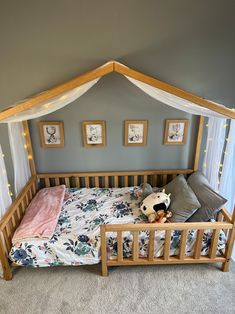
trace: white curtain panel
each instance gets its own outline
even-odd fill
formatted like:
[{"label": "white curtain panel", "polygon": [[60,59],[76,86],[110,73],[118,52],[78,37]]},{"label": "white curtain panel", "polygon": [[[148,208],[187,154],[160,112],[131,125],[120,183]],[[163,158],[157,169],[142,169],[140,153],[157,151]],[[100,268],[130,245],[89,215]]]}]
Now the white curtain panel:
[{"label": "white curtain panel", "polygon": [[222,156],[224,148],[226,129],[226,119],[210,118],[208,120],[208,133],[207,138],[206,151],[203,164],[203,172],[209,181],[210,184],[214,190],[218,191],[219,183],[219,174],[221,163]]},{"label": "white curtain panel", "polygon": [[[208,117],[214,117],[223,118],[226,117],[209,109],[200,106],[196,104],[179,97],[167,92],[149,85],[138,80],[132,78],[128,76],[125,76],[128,80],[139,88],[144,92],[153,98],[167,105],[179,110],[192,114],[200,115]],[[223,107],[225,106],[220,105]]]},{"label": "white curtain panel", "polygon": [[84,94],[99,81],[100,78],[96,78],[98,79],[93,80],[78,87],[62,94],[47,101],[40,102],[38,105],[29,109],[19,113],[13,116],[1,121],[1,123],[16,122],[18,122],[33,119],[49,114],[62,108],[71,103]]},{"label": "white curtain panel", "polygon": [[226,142],[225,152],[222,170],[219,190],[222,195],[226,198],[228,199],[228,201],[226,205],[227,209],[232,213],[235,203],[235,120],[231,120],[229,132]]},{"label": "white curtain panel", "polygon": [[11,205],[12,201],[11,197],[9,193],[8,181],[6,169],[1,146],[0,144],[0,220],[6,212],[10,205]]},{"label": "white curtain panel", "polygon": [[[226,147],[225,149],[226,153],[224,156],[223,166],[222,171],[219,190],[220,194],[222,194],[229,201],[226,203],[226,207],[232,215],[235,204],[235,120],[231,120],[229,133],[226,142]],[[234,248],[232,256],[233,260],[235,260],[235,248]]]},{"label": "white curtain panel", "polygon": [[[6,169],[2,149],[0,144],[0,221],[12,203],[12,200],[9,193],[8,181]],[[2,266],[0,261],[0,277],[3,277],[3,271]]]},{"label": "white curtain panel", "polygon": [[22,122],[19,122],[15,123],[9,123],[8,126],[8,130],[10,145],[13,164],[14,172],[14,186],[16,195],[20,194],[19,193],[28,181],[31,176],[31,174],[28,157],[28,153],[26,147],[25,149],[26,143]]}]

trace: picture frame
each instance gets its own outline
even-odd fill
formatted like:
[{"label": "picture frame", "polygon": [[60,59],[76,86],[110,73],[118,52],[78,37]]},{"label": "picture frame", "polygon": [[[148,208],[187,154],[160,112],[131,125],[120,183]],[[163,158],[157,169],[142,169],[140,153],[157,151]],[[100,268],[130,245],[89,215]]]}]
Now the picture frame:
[{"label": "picture frame", "polygon": [[88,121],[82,121],[82,126],[83,142],[83,146],[88,148],[95,147],[102,147],[106,146],[106,122],[103,120],[90,120]]},{"label": "picture frame", "polygon": [[64,123],[61,121],[43,121],[39,122],[39,127],[40,141],[41,147],[46,148],[60,148],[64,147]]},{"label": "picture frame", "polygon": [[185,145],[187,140],[187,136],[189,123],[189,120],[185,119],[171,119],[165,121],[165,125],[164,144],[167,145]]},{"label": "picture frame", "polygon": [[145,146],[147,143],[148,120],[125,120],[124,123],[124,145],[127,146]]}]

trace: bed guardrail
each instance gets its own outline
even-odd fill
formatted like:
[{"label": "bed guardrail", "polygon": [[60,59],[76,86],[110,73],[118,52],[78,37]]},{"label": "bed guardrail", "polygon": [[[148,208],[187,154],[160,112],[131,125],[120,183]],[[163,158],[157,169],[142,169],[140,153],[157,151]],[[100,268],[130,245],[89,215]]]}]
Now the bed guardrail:
[{"label": "bed guardrail", "polygon": [[34,197],[38,189],[38,185],[36,176],[32,176],[24,188],[15,200],[5,215],[0,222],[0,259],[3,270],[4,279],[8,280],[12,280],[12,274],[8,259],[8,256],[12,246],[12,240],[14,233],[16,229],[20,223],[24,215],[25,211],[33,197]]},{"label": "bed guardrail", "polygon": [[40,188],[54,186],[64,184],[68,187],[75,188],[89,187],[106,188],[114,188],[131,186],[135,186],[141,183],[150,183],[153,187],[159,186],[159,187],[163,186],[169,182],[177,176],[177,175],[182,174],[186,176],[194,172],[192,169],[171,169],[167,170],[155,170],[133,171],[126,171],[104,172],[88,172],[66,173],[52,173],[38,174],[37,176],[39,180]]},{"label": "bed guardrail", "polygon": [[[108,276],[108,266],[114,266],[148,265],[159,264],[179,264],[202,263],[215,263],[222,262],[222,271],[228,271],[229,263],[231,257],[235,234],[235,213],[232,218],[225,208],[219,212],[219,221],[213,222],[201,222],[197,223],[189,222],[185,223],[147,224],[109,224],[101,226],[101,250],[102,272],[102,276]],[[154,245],[155,233],[157,230],[161,230],[165,231],[164,253],[162,257],[154,257]],[[107,232],[113,232],[117,234],[117,259],[108,259],[107,252]],[[148,253],[148,257],[139,257],[139,231],[149,231]],[[128,232],[126,231],[133,233],[132,252],[132,257],[128,258],[123,256],[123,232]],[[193,256],[188,257],[185,253],[187,237],[189,230],[197,230],[197,236],[194,248]],[[178,256],[170,256],[171,235],[174,230],[179,230],[181,232]],[[213,232],[209,251],[208,255],[202,257],[201,252],[202,242],[205,229],[209,229]],[[217,256],[217,248],[220,232],[220,230],[227,231],[227,238],[226,249],[222,255]]]}]

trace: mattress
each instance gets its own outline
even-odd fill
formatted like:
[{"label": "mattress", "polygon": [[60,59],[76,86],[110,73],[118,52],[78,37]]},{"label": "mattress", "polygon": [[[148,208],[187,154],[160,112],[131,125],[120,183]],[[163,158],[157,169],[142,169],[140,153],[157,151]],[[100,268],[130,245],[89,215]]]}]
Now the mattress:
[{"label": "mattress", "polygon": [[[11,261],[20,266],[47,267],[65,265],[73,265],[96,264],[100,262],[100,224],[114,224],[141,223],[146,222],[146,218],[141,212],[139,208],[140,197],[138,195],[138,187],[127,187],[125,188],[95,188],[69,189],[68,197],[64,203],[52,238],[47,240],[43,239],[29,239],[15,244],[10,251],[9,257]],[[117,254],[117,244],[116,233],[107,233],[107,243],[108,257],[112,259],[116,258]],[[139,256],[143,257],[147,256],[149,236],[148,231],[139,232]],[[163,256],[165,231],[156,231],[155,236],[155,257]],[[124,257],[131,257],[133,234],[130,232],[123,232],[123,253]],[[173,231],[171,239],[170,254],[171,256],[179,254],[179,246],[181,234],[180,231]],[[186,246],[186,256],[192,256],[197,234],[196,230],[190,230],[188,234]],[[202,255],[207,255],[209,250],[212,234],[212,230],[205,230],[202,243],[201,252]],[[226,238],[225,234],[221,230],[218,243],[218,254],[225,248]]]}]

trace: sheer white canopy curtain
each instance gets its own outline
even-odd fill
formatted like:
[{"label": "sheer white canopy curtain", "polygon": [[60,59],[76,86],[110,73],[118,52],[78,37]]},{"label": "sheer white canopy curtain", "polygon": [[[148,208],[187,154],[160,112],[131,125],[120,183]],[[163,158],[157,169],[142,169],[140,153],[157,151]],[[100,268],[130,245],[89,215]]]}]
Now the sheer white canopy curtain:
[{"label": "sheer white canopy curtain", "polygon": [[203,172],[209,181],[213,189],[218,192],[219,188],[219,184],[220,170],[222,159],[225,141],[226,127],[226,119],[222,118],[223,119],[213,118],[209,118],[207,126],[208,128],[207,140],[204,160],[203,165]]},{"label": "sheer white canopy curtain", "polygon": [[201,106],[197,105],[197,104],[182,98],[170,93],[142,82],[138,80],[132,78],[128,76],[125,76],[129,81],[140,89],[145,93],[162,103],[182,111],[192,114],[201,115],[207,117],[227,118],[225,116],[221,114]]},{"label": "sheer white canopy curtain", "polygon": [[227,204],[226,204],[228,209],[232,212],[235,202],[235,120],[231,120],[228,135],[226,139],[226,144],[224,154],[223,166],[221,176],[219,190],[228,200]]},{"label": "sheer white canopy curtain", "polygon": [[14,171],[14,186],[16,197],[28,181],[31,176],[30,165],[29,166],[28,153],[26,147],[26,142],[24,134],[24,130],[22,122],[17,122],[13,123],[8,123],[8,132],[12,158]]},{"label": "sheer white canopy curtain", "polygon": [[97,78],[69,91],[59,95],[59,96],[54,97],[47,101],[42,101],[37,105],[36,106],[16,114],[6,119],[1,121],[1,123],[6,123],[19,122],[32,119],[38,118],[56,111],[66,106],[74,101],[80,97],[84,94],[98,82],[100,78]]},{"label": "sheer white canopy curtain", "polygon": [[[35,106],[18,113],[1,121],[1,123],[7,123],[18,122],[38,118],[53,112],[62,108],[71,103],[80,97],[93,87],[100,79],[99,77],[71,90],[50,99],[46,101],[41,101]],[[128,76],[125,76],[129,81],[151,97],[162,103],[185,112],[192,114],[200,115],[208,117],[227,118],[222,114],[221,114],[192,102],[160,89],[132,78]],[[21,103],[19,101],[16,105]],[[222,105],[219,106],[223,107]]]},{"label": "sheer white canopy curtain", "polygon": [[[203,165],[203,171],[210,183],[212,187],[227,199],[228,201],[225,206],[231,214],[232,213],[235,205],[235,120],[226,121],[226,119],[210,118],[208,120],[208,132],[207,141],[206,152]],[[235,261],[235,249],[234,249],[232,257]]]},{"label": "sheer white canopy curtain", "polygon": [[[226,139],[226,142],[224,154],[223,166],[220,180],[219,191],[228,201],[226,205],[226,207],[230,213],[232,213],[235,205],[235,120],[231,120],[228,135]],[[232,259],[235,260],[235,247],[234,247],[232,255]]]},{"label": "sheer white canopy curtain", "polygon": [[213,188],[224,196],[228,201],[226,205],[228,209],[232,212],[235,202],[235,135],[235,120],[231,120],[227,121],[226,119],[209,118],[207,126],[208,130],[207,141],[205,155],[203,165],[203,171],[210,183]]},{"label": "sheer white canopy curtain", "polygon": [[[12,203],[12,200],[10,194],[6,169],[4,159],[4,155],[2,151],[1,144],[0,147],[0,221]],[[3,271],[1,263],[0,264],[0,277],[3,277]]]},{"label": "sheer white canopy curtain", "polygon": [[4,155],[2,151],[1,144],[0,147],[0,220],[6,212],[10,205],[11,205],[12,201],[10,194],[8,183],[8,181],[6,169],[4,159]]}]

